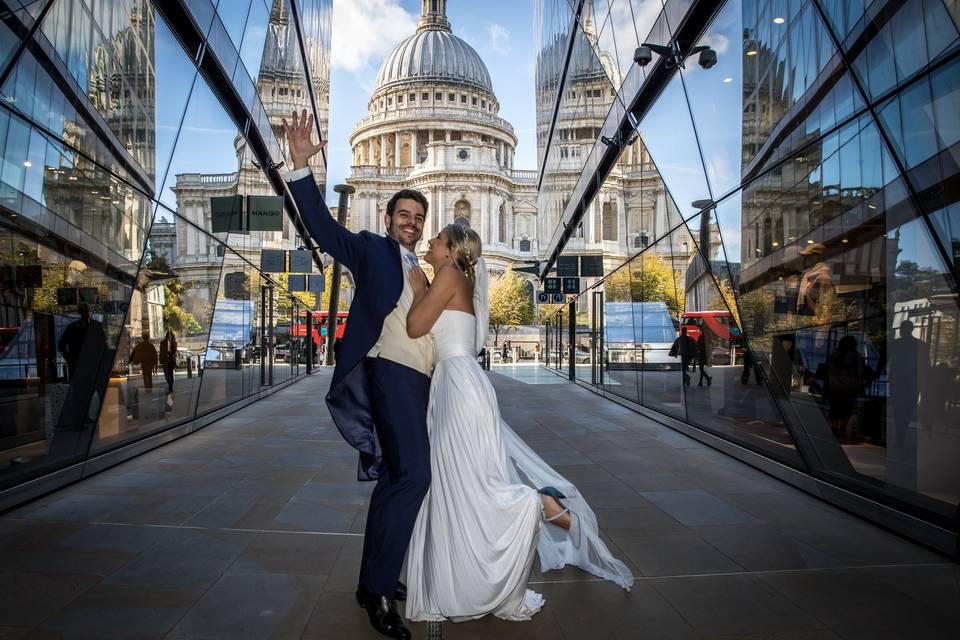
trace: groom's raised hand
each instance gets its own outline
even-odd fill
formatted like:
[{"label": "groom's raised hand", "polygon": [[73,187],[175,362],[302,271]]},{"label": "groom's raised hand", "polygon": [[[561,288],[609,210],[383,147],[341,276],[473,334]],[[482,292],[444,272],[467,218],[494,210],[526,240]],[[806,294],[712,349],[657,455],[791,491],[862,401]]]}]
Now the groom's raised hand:
[{"label": "groom's raised hand", "polygon": [[308,117],[307,110],[304,108],[299,118],[297,112],[293,111],[291,115],[292,126],[282,117],[282,123],[286,134],[291,161],[295,170],[307,167],[309,159],[325,147],[327,143],[322,140],[314,145],[311,140],[313,127],[313,120]]}]

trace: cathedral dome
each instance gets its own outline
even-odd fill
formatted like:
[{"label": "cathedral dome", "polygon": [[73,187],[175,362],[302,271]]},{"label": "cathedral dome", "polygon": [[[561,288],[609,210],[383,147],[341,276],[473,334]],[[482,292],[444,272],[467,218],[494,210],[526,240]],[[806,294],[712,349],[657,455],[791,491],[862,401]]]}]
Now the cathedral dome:
[{"label": "cathedral dome", "polygon": [[423,13],[416,33],[398,44],[385,60],[377,75],[375,93],[404,84],[428,82],[457,85],[493,93],[492,83],[486,66],[477,52],[466,42],[452,33],[445,15],[445,2],[438,3],[425,0]]}]

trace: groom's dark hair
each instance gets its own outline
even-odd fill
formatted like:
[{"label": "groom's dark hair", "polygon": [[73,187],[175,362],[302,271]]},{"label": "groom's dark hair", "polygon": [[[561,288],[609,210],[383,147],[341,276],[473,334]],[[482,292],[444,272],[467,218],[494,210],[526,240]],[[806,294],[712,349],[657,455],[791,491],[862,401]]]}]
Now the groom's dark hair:
[{"label": "groom's dark hair", "polygon": [[392,217],[396,207],[397,202],[401,199],[410,199],[419,203],[423,209],[424,215],[426,215],[428,210],[428,202],[425,196],[419,191],[412,189],[402,189],[394,194],[387,203],[386,215]]}]

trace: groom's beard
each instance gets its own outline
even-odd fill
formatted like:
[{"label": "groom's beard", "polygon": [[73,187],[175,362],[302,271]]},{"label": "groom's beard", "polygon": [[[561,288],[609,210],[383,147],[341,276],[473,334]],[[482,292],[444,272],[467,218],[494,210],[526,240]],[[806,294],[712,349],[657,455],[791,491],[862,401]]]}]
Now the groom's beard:
[{"label": "groom's beard", "polygon": [[387,229],[387,235],[397,241],[402,246],[412,252],[416,252],[416,247],[422,238],[422,231],[416,234],[415,238],[411,244],[407,244],[401,237],[398,224]]}]

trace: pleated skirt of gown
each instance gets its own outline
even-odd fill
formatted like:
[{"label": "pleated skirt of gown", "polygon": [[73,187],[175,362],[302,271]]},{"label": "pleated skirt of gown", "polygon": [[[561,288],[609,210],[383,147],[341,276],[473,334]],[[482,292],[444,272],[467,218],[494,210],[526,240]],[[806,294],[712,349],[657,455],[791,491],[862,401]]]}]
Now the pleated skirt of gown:
[{"label": "pleated skirt of gown", "polygon": [[457,355],[440,360],[433,373],[427,421],[431,447],[431,486],[416,521],[406,560],[407,597],[405,615],[413,621],[468,620],[491,614],[509,620],[527,620],[543,606],[543,597],[526,588],[537,548],[541,522],[541,501],[536,489],[511,481],[496,395],[490,381],[471,355]]}]

